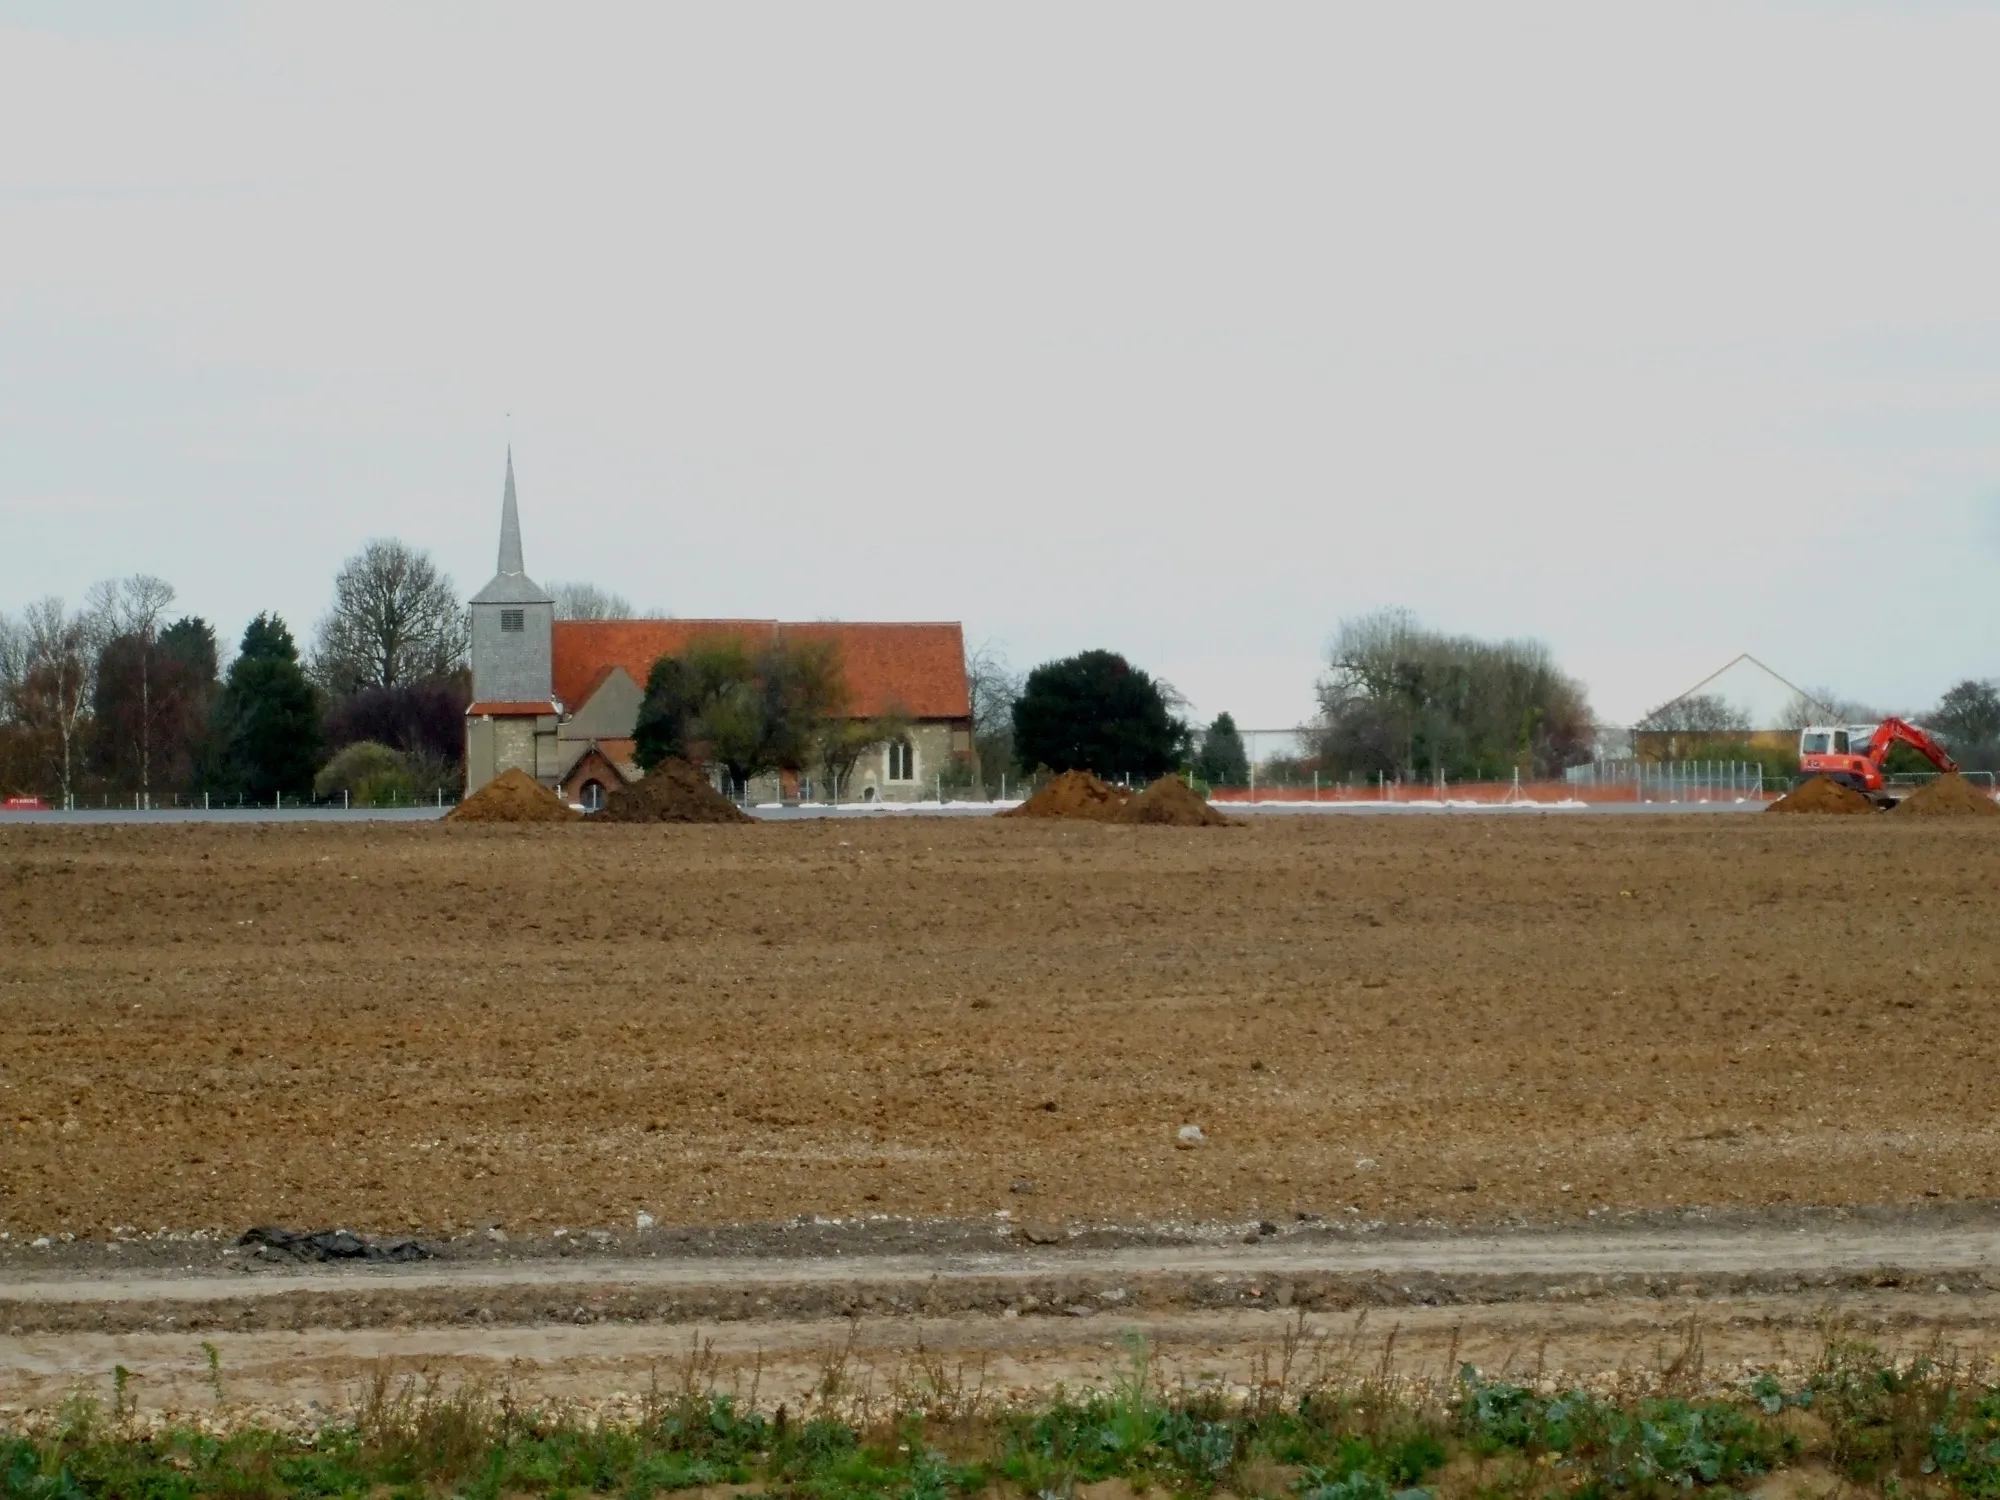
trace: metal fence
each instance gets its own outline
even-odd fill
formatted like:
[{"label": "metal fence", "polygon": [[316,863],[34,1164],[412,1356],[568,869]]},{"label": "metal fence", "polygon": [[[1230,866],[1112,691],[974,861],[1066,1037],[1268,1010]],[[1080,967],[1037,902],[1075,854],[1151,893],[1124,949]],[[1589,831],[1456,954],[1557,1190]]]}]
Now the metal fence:
[{"label": "metal fence", "polygon": [[1564,782],[1572,788],[1631,788],[1631,799],[1640,802],[1682,803],[1762,800],[1765,794],[1763,767],[1757,762],[1696,760],[1649,762],[1623,759],[1595,761],[1565,770]]},{"label": "metal fence", "polygon": [[452,808],[460,799],[440,788],[428,793],[374,798],[365,803],[355,803],[345,791],[322,798],[282,794],[261,798],[195,792],[146,794],[119,792],[75,794],[52,801],[49,805],[61,811],[76,812],[298,811],[323,810],[346,811],[358,808]]}]

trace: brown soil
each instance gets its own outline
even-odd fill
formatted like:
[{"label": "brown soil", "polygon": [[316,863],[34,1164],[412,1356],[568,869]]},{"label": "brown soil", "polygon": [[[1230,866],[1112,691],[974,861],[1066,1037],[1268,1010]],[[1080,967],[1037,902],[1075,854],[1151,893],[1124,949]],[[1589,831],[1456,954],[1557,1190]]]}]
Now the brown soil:
[{"label": "brown soil", "polygon": [[1869,798],[1849,787],[1823,776],[1814,776],[1768,806],[1766,812],[1817,814],[1868,814],[1877,810]]},{"label": "brown soil", "polygon": [[[510,1233],[631,1223],[637,1211],[692,1224],[897,1214],[1019,1219],[1289,1217],[1473,1222],[1609,1208],[1984,1199],[2000,1196],[2000,1032],[1987,1023],[2000,983],[2000,843],[1968,820],[1708,818],[1265,819],[1222,838],[1145,838],[1132,828],[986,820],[807,821],[652,837],[646,829],[476,829],[399,825],[0,826],[0,1231],[29,1234],[271,1223],[395,1233],[504,1221]],[[1863,901],[1802,871],[1894,871],[1897,894]],[[1175,1149],[1182,1124],[1201,1125],[1203,1145]]]},{"label": "brown soil", "polygon": [[1072,770],[1059,775],[1021,805],[998,814],[1003,817],[1074,819],[1093,821],[1113,821],[1131,799],[1131,794],[1119,787],[1107,783],[1088,771]]},{"label": "brown soil", "polygon": [[470,823],[535,823],[575,821],[581,816],[557,795],[521,770],[510,769],[446,814],[446,821]]},{"label": "brown soil", "polygon": [[1151,824],[1177,826],[1238,826],[1237,821],[1227,818],[1194,792],[1177,775],[1169,774],[1159,778],[1119,810],[1115,820],[1122,823]]},{"label": "brown soil", "polygon": [[2000,805],[1992,796],[1957,773],[1947,773],[1898,803],[1892,811],[1899,815],[1932,816],[2000,816]]},{"label": "brown soil", "polygon": [[655,823],[710,824],[747,823],[755,820],[715,790],[706,777],[686,762],[676,758],[665,761],[637,783],[614,791],[602,811],[592,821],[611,823]]}]

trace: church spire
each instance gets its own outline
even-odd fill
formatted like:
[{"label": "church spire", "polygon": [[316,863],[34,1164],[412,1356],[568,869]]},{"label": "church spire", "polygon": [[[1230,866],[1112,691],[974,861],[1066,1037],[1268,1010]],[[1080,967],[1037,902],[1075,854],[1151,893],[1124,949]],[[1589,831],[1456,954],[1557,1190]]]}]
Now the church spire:
[{"label": "church spire", "polygon": [[502,523],[498,563],[498,573],[504,576],[519,576],[525,574],[524,557],[520,529],[516,491],[510,444],[507,451]]}]

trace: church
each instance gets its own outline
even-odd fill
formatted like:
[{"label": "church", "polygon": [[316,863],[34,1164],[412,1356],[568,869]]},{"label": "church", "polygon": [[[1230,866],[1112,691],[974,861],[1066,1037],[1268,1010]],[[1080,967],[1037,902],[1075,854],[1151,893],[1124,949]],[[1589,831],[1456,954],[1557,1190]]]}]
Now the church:
[{"label": "church", "polygon": [[[892,716],[907,726],[895,739],[868,748],[838,790],[842,801],[913,801],[973,763],[972,727],[962,628],[958,623],[817,622],[657,619],[598,621],[557,620],[553,597],[526,574],[511,450],[507,458],[497,575],[470,601],[472,700],[466,715],[466,791],[469,796],[508,769],[523,770],[576,805],[595,810],[613,790],[643,775],[632,759],[637,721],[652,664],[702,638],[735,638],[753,649],[774,640],[832,640],[839,649],[854,718],[868,720]],[[777,800],[802,793],[798,779],[788,772],[755,778],[747,791],[752,800]]]}]

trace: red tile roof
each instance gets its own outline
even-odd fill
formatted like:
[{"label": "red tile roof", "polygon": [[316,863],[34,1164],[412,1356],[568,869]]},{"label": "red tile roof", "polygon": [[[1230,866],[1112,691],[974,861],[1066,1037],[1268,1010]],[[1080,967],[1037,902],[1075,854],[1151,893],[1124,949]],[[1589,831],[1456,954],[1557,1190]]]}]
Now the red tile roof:
[{"label": "red tile roof", "polygon": [[655,660],[676,653],[697,639],[737,637],[753,648],[775,638],[838,641],[854,715],[871,718],[896,708],[918,719],[962,719],[970,716],[961,625],[954,623],[808,622],[793,623],[763,620],[669,620],[557,621],[553,628],[553,672],[556,694],[571,712],[581,708],[611,666],[621,666],[643,689]]},{"label": "red tile roof", "polygon": [[532,701],[496,701],[476,702],[469,705],[466,711],[466,717],[526,717],[553,716],[557,713],[556,705],[546,700]]}]

